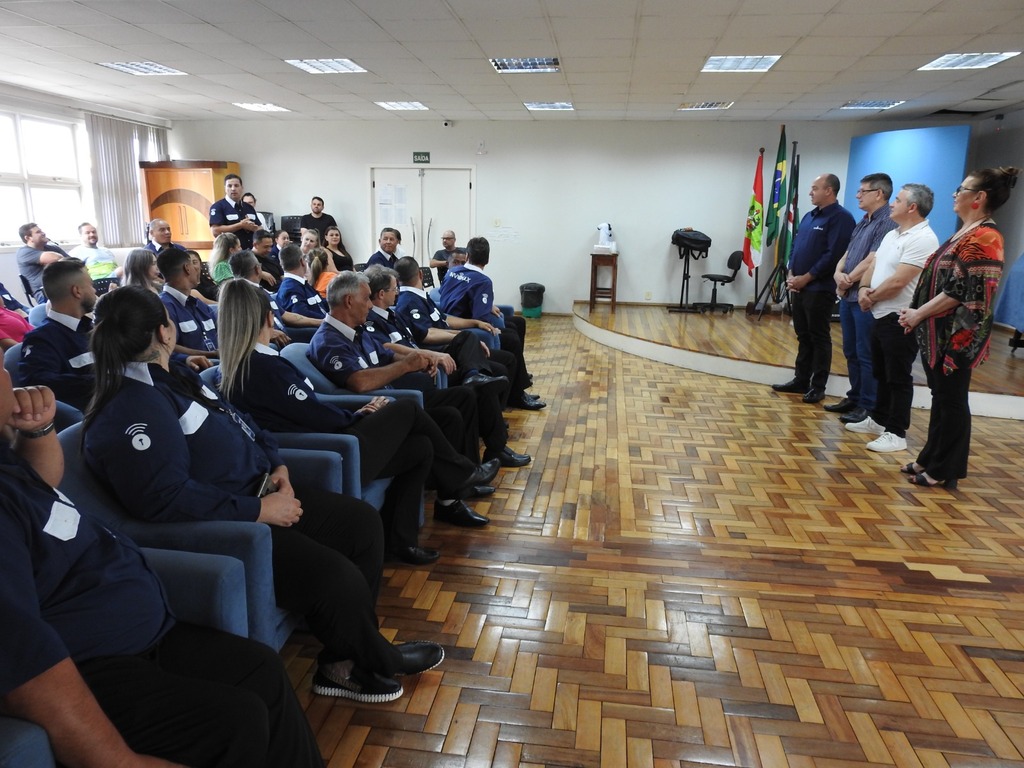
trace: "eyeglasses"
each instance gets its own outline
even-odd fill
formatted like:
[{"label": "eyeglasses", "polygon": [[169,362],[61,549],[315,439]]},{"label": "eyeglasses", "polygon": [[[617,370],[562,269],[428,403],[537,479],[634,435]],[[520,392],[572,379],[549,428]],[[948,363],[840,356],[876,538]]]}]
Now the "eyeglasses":
[{"label": "eyeglasses", "polygon": [[954,195],[959,195],[962,191],[979,192],[982,190],[965,187],[961,185],[956,188]]},{"label": "eyeglasses", "polygon": [[865,194],[869,192],[874,192],[881,191],[877,188],[871,188],[863,189],[858,189],[856,194],[859,195]]}]

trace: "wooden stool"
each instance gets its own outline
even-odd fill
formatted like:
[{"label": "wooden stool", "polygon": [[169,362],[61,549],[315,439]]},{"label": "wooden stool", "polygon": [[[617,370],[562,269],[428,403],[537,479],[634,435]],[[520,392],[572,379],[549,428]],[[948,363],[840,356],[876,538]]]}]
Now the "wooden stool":
[{"label": "wooden stool", "polygon": [[[597,299],[609,299],[611,303],[611,310],[614,311],[616,306],[617,274],[617,254],[592,253],[589,305],[589,310],[593,311]],[[600,267],[610,267],[612,280],[610,288],[601,288],[597,286],[597,272]]]}]

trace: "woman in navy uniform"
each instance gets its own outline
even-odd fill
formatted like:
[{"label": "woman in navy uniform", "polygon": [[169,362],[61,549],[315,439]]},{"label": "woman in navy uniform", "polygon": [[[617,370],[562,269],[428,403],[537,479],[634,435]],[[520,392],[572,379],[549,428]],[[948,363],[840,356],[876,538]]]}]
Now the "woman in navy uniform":
[{"label": "woman in navy uniform", "polygon": [[222,394],[236,407],[250,414],[262,428],[283,432],[304,431],[353,434],[359,439],[362,479],[364,483],[380,477],[394,477],[382,513],[391,550],[404,560],[415,561],[419,553],[406,549],[414,545],[424,478],[428,469],[441,500],[434,514],[438,519],[469,527],[487,524],[488,519],[474,512],[458,499],[481,492],[494,492],[488,485],[498,472],[499,462],[493,461],[477,466],[456,451],[435,422],[413,400],[376,398],[354,413],[317,400],[315,392],[298,370],[269,346],[274,317],[267,295],[245,280],[224,285],[220,303]]},{"label": "woman in navy uniform", "polygon": [[393,701],[404,691],[392,675],[417,673],[438,665],[445,656],[442,647],[432,643],[390,644],[379,632],[374,606],[381,577],[383,538],[376,510],[359,500],[327,492],[308,491],[298,500],[272,438],[224,401],[187,368],[170,361],[177,334],[158,296],[143,289],[123,288],[106,295],[97,306],[92,342],[97,390],[85,418],[84,452],[87,463],[132,513],[151,521],[241,520],[268,523],[272,533],[274,582],[278,602],[283,608],[304,615],[312,631],[324,644],[313,683],[313,692],[369,702]]}]

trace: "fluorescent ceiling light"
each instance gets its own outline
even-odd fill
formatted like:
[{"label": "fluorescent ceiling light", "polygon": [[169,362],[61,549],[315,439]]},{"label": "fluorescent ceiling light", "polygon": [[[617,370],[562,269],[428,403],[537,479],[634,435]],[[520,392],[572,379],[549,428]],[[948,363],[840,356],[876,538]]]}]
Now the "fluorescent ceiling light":
[{"label": "fluorescent ceiling light", "polygon": [[715,110],[722,110],[729,109],[735,102],[687,102],[680,105],[676,111],[692,111]]},{"label": "fluorescent ceiling light", "polygon": [[991,53],[970,53],[962,54],[956,53],[944,55],[919,68],[919,71],[959,69],[984,69],[1021,54],[1017,52]]},{"label": "fluorescent ceiling light", "polygon": [[291,112],[286,108],[284,108],[271,103],[233,103],[234,106],[251,111],[258,112]]},{"label": "fluorescent ceiling light", "polygon": [[701,71],[706,72],[766,72],[782,57],[777,55],[755,55],[753,56],[712,56],[708,58]]},{"label": "fluorescent ceiling light", "polygon": [[308,73],[315,74],[358,73],[363,73],[368,71],[349,59],[341,58],[339,59],[320,59],[284,60],[289,64],[298,68]]},{"label": "fluorescent ceiling light", "polygon": [[571,102],[524,102],[524,106],[529,110],[534,111],[572,111],[574,108]]},{"label": "fluorescent ceiling light", "polygon": [[393,101],[391,102],[375,102],[378,106],[390,111],[421,111],[428,110],[428,107],[419,102],[413,101]]},{"label": "fluorescent ceiling light", "polygon": [[857,101],[851,101],[844,104],[840,109],[859,110],[886,110],[905,103],[905,100],[861,100]]},{"label": "fluorescent ceiling light", "polygon": [[182,76],[188,73],[150,61],[141,61],[139,62],[118,62],[100,63],[100,65],[109,68],[125,73],[137,76]]},{"label": "fluorescent ceiling light", "polygon": [[508,58],[490,59],[490,62],[496,71],[500,73],[551,73],[560,71],[558,57],[541,57],[539,58]]}]

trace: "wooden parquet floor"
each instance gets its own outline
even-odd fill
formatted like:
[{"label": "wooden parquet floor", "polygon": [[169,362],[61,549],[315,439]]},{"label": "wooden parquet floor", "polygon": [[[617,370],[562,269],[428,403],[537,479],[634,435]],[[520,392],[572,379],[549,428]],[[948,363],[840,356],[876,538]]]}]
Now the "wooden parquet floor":
[{"label": "wooden parquet floor", "polygon": [[[855,766],[905,766],[917,768],[1024,767],[1024,422],[975,418],[970,475],[956,491],[913,488],[896,469],[911,453],[875,455],[826,413],[760,386],[691,372],[636,358],[586,340],[562,316],[530,321],[527,356],[549,408],[541,413],[511,412],[512,445],[535,456],[531,467],[502,471],[498,493],[474,506],[494,521],[486,529],[460,529],[428,521],[421,537],[444,552],[432,567],[389,566],[379,608],[384,633],[397,640],[432,639],[445,644],[449,655],[438,669],[403,681],[407,693],[392,704],[367,706],[313,696],[309,688],[317,642],[298,632],[282,651],[329,766],[463,768],[495,766],[851,768]],[[925,416],[916,411],[908,442],[921,446]]]}]

